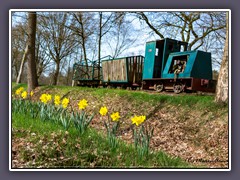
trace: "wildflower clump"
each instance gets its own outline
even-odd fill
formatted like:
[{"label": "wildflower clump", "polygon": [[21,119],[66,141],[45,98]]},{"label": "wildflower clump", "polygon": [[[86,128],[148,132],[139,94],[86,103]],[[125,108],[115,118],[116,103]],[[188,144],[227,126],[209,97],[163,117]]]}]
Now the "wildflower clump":
[{"label": "wildflower clump", "polygon": [[136,126],[138,126],[143,123],[146,119],[146,116],[133,116],[135,117],[131,118],[132,122],[132,124],[136,124]]},{"label": "wildflower clump", "polygon": [[52,100],[52,96],[49,94],[42,94],[40,97],[41,103],[42,101],[45,105],[46,104],[50,101]]},{"label": "wildflower clump", "polygon": [[90,116],[88,112],[84,111],[84,110],[88,105],[88,101],[85,99],[83,99],[78,102],[78,107],[81,111],[80,112],[72,113],[71,118],[73,119],[71,120],[74,124],[74,125],[81,135],[85,133],[87,131],[88,127],[93,119],[94,115],[94,113]]},{"label": "wildflower clump", "polygon": [[69,103],[69,99],[68,98],[64,98],[62,101],[62,106],[64,109],[67,108],[67,107]]},{"label": "wildflower clump", "polygon": [[88,101],[85,99],[81,99],[83,100],[79,101],[78,106],[80,110],[81,110],[85,109],[88,105]]},{"label": "wildflower clump", "polygon": [[54,103],[56,106],[60,105],[61,102],[60,97],[59,95],[55,95],[54,98]]},{"label": "wildflower clump", "polygon": [[99,111],[99,113],[103,116],[105,116],[107,114],[108,110],[106,106],[102,107],[101,107]]},{"label": "wildflower clump", "polygon": [[28,98],[27,97],[27,91],[23,91],[21,94],[21,97],[24,99]]},{"label": "wildflower clump", "polygon": [[24,88],[23,87],[19,87],[21,88],[18,88],[15,92],[16,95],[20,95],[22,92],[23,90],[24,92]]},{"label": "wildflower clump", "polygon": [[[146,116],[142,115],[140,116],[133,116],[135,117],[131,118],[132,124],[135,124],[136,126],[137,127],[133,127],[133,136],[135,147],[137,150],[138,154],[141,159],[143,158],[147,158],[149,153],[149,149],[150,141],[153,135],[154,127],[147,126],[147,124],[143,125],[143,123],[146,119]],[[139,126],[141,127],[138,127]]]},{"label": "wildflower clump", "polygon": [[[104,106],[100,108],[99,112],[101,115],[102,116],[107,116],[107,119],[104,118],[106,117],[102,117],[103,122],[105,127],[107,131],[107,135],[109,144],[111,147],[114,152],[116,150],[118,145],[118,141],[116,137],[117,136],[117,132],[120,124],[119,119],[120,119],[120,115],[119,112],[115,112],[113,113],[109,116],[107,107],[105,106]],[[110,116],[112,120],[111,122],[110,120]]]}]

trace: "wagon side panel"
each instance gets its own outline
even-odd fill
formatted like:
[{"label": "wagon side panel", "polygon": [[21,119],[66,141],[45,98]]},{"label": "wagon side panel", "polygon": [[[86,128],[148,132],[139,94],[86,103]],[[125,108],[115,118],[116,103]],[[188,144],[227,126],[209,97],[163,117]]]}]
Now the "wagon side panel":
[{"label": "wagon side panel", "polygon": [[103,82],[120,82],[118,83],[124,82],[128,82],[127,68],[126,59],[124,58],[120,59],[117,59],[102,61],[102,66],[103,78]]},{"label": "wagon side panel", "polygon": [[134,84],[140,84],[142,80],[142,70],[143,60],[143,56],[132,56],[134,57],[129,57],[127,58],[128,72],[128,77],[129,83]]}]

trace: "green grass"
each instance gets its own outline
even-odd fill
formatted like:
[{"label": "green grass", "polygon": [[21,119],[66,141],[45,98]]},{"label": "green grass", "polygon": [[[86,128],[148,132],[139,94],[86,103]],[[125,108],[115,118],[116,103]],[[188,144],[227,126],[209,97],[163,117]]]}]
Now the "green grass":
[{"label": "green grass", "polygon": [[92,88],[82,87],[70,87],[62,86],[61,88],[57,87],[59,89],[66,92],[70,91],[77,91],[81,92],[81,91],[90,93],[95,96],[103,98],[108,96],[112,97],[116,95],[116,94],[123,98],[124,98],[131,102],[135,101],[140,104],[145,102],[149,102],[153,106],[164,103],[170,105],[175,105],[173,106],[179,105],[193,109],[209,109],[213,110],[222,109],[226,109],[228,105],[224,104],[218,104],[214,102],[214,96],[206,95],[184,94],[183,96],[182,94],[178,95],[158,94],[150,94],[146,92],[140,91],[132,91],[117,89]]},{"label": "green grass", "polygon": [[20,87],[24,87],[26,89],[27,88],[27,84],[25,84],[21,83],[17,84],[14,82],[12,82],[12,92],[14,92]]},{"label": "green grass", "polygon": [[[59,93],[66,94],[70,92],[87,92],[95,96],[105,98],[103,97],[109,96],[107,97],[115,96],[116,94],[122,97],[126,98],[130,100],[134,100],[140,102],[146,102],[146,101],[151,103],[154,105],[160,103],[168,103],[173,105],[177,105],[181,104],[182,106],[202,108],[206,107],[207,108],[223,108],[227,106],[225,105],[219,105],[214,102],[214,96],[212,95],[200,95],[186,94],[174,95],[174,96],[166,94],[150,94],[146,92],[140,91],[133,91],[117,89],[97,88],[82,87],[58,86],[40,86],[42,91],[47,90],[45,89],[49,90],[58,91]],[[20,87],[20,86],[27,87],[27,85],[25,84],[15,85],[17,84],[13,83],[13,91]]]},{"label": "green grass", "polygon": [[[66,86],[40,86],[40,90],[36,93],[37,97],[46,92],[52,94],[52,95],[57,94],[61,96],[62,98],[66,97],[70,97],[71,99],[80,100],[79,98],[83,98],[86,95],[92,97],[94,101],[96,101],[99,103],[104,103],[106,99],[114,99],[115,97],[119,97],[118,100],[125,100],[125,102],[131,103],[132,107],[139,109],[136,107],[144,104],[146,110],[154,106],[156,110],[157,109],[169,106],[177,107],[181,107],[181,109],[189,110],[204,111],[210,111],[216,113],[226,114],[228,111],[228,104],[218,104],[214,102],[214,95],[198,95],[189,93],[185,94],[174,95],[170,94],[161,94],[149,93],[142,91],[133,91],[117,89],[98,88],[80,87],[74,86],[76,87]],[[12,88],[13,92],[21,86],[27,88],[27,84],[22,84],[16,85],[16,83],[12,83]]]},{"label": "green grass", "polygon": [[[32,119],[27,115],[12,113],[12,126],[14,130],[12,134],[13,138],[24,139],[25,142],[33,146],[27,149],[24,147],[19,150],[20,156],[25,162],[32,162],[33,153],[35,158],[35,164],[31,163],[27,166],[34,167],[39,167],[39,166],[49,168],[53,167],[64,168],[87,168],[91,167],[98,168],[168,168],[190,168],[190,165],[179,158],[171,157],[162,152],[154,152],[150,154],[148,158],[139,158],[136,151],[133,146],[125,144],[125,143],[119,140],[119,147],[114,151],[112,151],[104,134],[97,132],[93,129],[89,129],[83,136],[80,137],[76,129],[72,127],[68,130],[69,134],[66,136],[65,132],[62,126],[49,121],[50,122],[44,122],[39,119]],[[35,136],[31,134],[35,132]]]}]

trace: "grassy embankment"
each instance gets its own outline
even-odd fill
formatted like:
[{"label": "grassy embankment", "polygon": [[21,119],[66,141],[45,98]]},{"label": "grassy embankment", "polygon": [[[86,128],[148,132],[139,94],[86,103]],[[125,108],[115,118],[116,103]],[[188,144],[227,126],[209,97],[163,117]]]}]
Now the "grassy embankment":
[{"label": "grassy embankment", "polygon": [[[168,156],[162,152],[157,151],[150,155],[149,159],[139,159],[134,148],[122,141],[119,150],[112,152],[102,131],[98,132],[93,128],[87,132],[84,136],[79,137],[77,133],[73,128],[69,130],[69,134],[65,135],[63,128],[58,125],[36,119],[34,120],[27,116],[13,113],[12,121],[12,125],[14,129],[13,135],[13,141],[23,141],[23,143],[29,143],[30,150],[22,151],[17,151],[22,160],[22,166],[26,166],[26,161],[31,163],[27,165],[36,167],[40,166],[47,167],[54,166],[73,167],[120,167],[156,167],[160,168],[179,167],[186,167],[189,165],[183,162],[180,158],[175,158]],[[218,105],[213,102],[214,96],[199,96],[188,94],[174,96],[167,94],[162,95],[156,94],[149,94],[145,92],[137,91],[130,91],[115,89],[97,89],[78,87],[54,86],[41,86],[35,93],[36,101],[42,93],[47,92],[53,94],[57,94],[63,97],[69,97],[73,103],[72,106],[74,108],[77,101],[85,97],[91,106],[89,111],[97,112],[103,104],[108,106],[110,110],[120,111],[125,122],[134,114],[145,114],[150,119],[154,119],[154,113],[160,110],[166,110],[167,106],[171,111],[178,109],[182,112],[179,118],[185,118],[184,112],[193,111],[201,111],[207,114],[205,120],[200,124],[204,125],[213,119],[217,113],[220,117],[227,113],[227,106],[222,105]],[[20,86],[26,87],[26,84],[17,85],[13,84],[12,87],[13,92]],[[25,148],[24,146],[18,146],[18,149]],[[222,120],[225,124],[227,120]],[[200,141],[193,140],[198,143]],[[177,107],[173,109],[170,107]]]}]

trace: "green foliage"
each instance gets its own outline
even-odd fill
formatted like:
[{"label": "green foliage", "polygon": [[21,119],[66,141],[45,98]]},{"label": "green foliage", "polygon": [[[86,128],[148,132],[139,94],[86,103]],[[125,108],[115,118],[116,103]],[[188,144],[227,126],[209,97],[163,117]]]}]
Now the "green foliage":
[{"label": "green foliage", "polygon": [[60,118],[60,123],[61,123],[65,130],[69,130],[68,129],[70,126],[71,122],[68,114],[66,109],[62,109],[62,112],[59,114],[61,114],[59,120]]},{"label": "green foliage", "polygon": [[148,158],[149,153],[149,149],[150,141],[153,135],[154,127],[152,128],[145,126],[147,125],[142,124],[139,128],[133,128],[133,135],[135,148],[137,149],[138,154],[139,158]]},{"label": "green foliage", "polygon": [[26,114],[28,110],[27,108],[29,107],[25,105],[27,105],[27,104],[25,100],[19,99],[21,100],[13,99],[12,102],[12,111],[20,114]]},{"label": "green foliage", "polygon": [[116,148],[118,147],[118,141],[116,136],[117,134],[117,132],[119,128],[120,123],[119,121],[111,122],[109,120],[109,115],[108,117],[108,122],[106,121],[104,121],[104,125],[107,131],[107,136],[109,144],[113,151],[117,149]]},{"label": "green foliage", "polygon": [[51,104],[37,103],[32,103],[31,101],[19,99],[13,99],[12,102],[12,112],[15,112],[21,114],[25,114],[25,115],[29,114],[31,118],[35,118],[39,117],[42,121],[52,121],[52,122],[61,124],[64,128],[67,131],[73,121],[74,126],[78,129],[78,130],[80,134],[83,134],[87,129],[94,116],[95,115],[89,116],[86,112],[82,111],[81,113],[76,112],[76,113],[72,112],[70,115],[67,111],[67,110],[61,107],[57,107]]},{"label": "green foliage", "polygon": [[74,124],[75,127],[78,131],[80,135],[81,135],[86,132],[87,129],[92,120],[93,120],[94,114],[90,116],[84,111],[81,111],[81,113],[75,112],[77,113],[72,112],[70,118],[70,119]]},{"label": "green foliage", "polygon": [[15,92],[18,88],[23,87],[25,89],[27,89],[27,84],[19,83],[20,84],[12,83],[12,92]]},{"label": "green foliage", "polygon": [[[71,125],[66,132],[63,126],[57,123],[53,123],[50,121],[42,121],[38,118],[32,118],[28,115],[13,112],[12,117],[12,124],[13,132],[12,130],[13,145],[15,138],[21,138],[23,146],[17,148],[20,148],[18,152],[19,158],[22,158],[23,163],[23,167],[30,168],[109,168],[191,168],[191,166],[179,158],[171,157],[162,152],[154,152],[148,155],[148,158],[143,159],[139,158],[137,150],[133,147],[124,143],[123,141],[119,140],[118,147],[114,152],[109,145],[108,139],[101,133],[93,129],[90,129],[80,136],[78,130]],[[28,149],[24,148],[27,143],[28,145]],[[34,164],[31,158],[35,157]]]},{"label": "green foliage", "polygon": [[49,105],[45,104],[42,103],[40,107],[40,112],[39,116],[42,121],[52,120],[51,117],[53,111],[53,107]]}]

